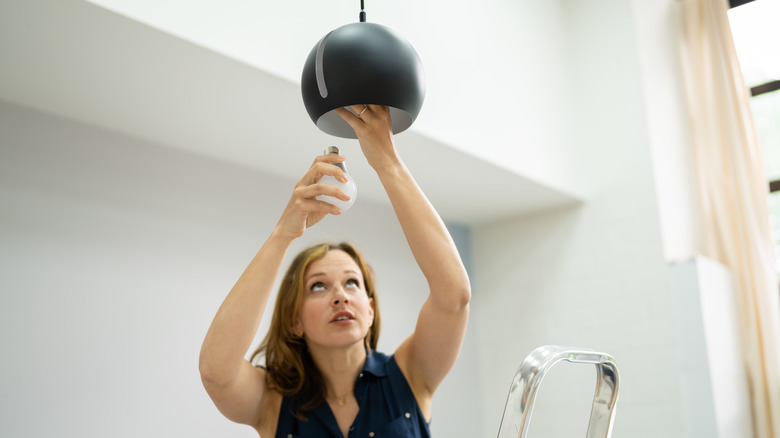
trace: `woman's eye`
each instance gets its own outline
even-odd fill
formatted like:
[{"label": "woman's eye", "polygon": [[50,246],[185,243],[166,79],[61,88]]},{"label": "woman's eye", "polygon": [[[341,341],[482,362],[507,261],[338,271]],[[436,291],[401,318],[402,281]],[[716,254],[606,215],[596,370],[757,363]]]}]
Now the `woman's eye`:
[{"label": "woman's eye", "polygon": [[324,283],[320,282],[315,282],[317,283],[312,284],[310,288],[310,291],[314,292],[321,291],[325,290],[325,286]]},{"label": "woman's eye", "polygon": [[352,287],[359,288],[359,281],[355,279],[351,279],[346,282],[347,287]]}]

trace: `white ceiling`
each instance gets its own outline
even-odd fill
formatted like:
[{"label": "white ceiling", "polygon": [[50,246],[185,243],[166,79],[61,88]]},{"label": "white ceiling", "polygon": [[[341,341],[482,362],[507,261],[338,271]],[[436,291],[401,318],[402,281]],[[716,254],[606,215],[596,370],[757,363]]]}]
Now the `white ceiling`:
[{"label": "white ceiling", "polygon": [[[317,40],[329,30],[356,19],[359,1],[254,2],[237,0],[206,1],[100,0],[121,14],[87,2],[72,0],[5,0],[0,6],[0,99],[35,108],[160,144],[220,159],[297,180],[322,148],[335,143],[348,158],[348,168],[358,184],[359,198],[387,202],[377,180],[361,156],[356,142],[327,136],[316,129],[303,109],[296,77],[306,55]],[[578,202],[578,196],[536,176],[529,176],[508,163],[446,140],[453,134],[440,131],[448,120],[438,87],[430,85],[426,103],[415,127],[397,137],[396,144],[411,170],[445,219],[473,225]],[[391,21],[399,13],[422,18],[436,15],[434,10],[423,16],[414,2],[405,0],[387,11],[387,2],[367,1],[368,20]],[[443,69],[426,61],[431,42],[415,42],[430,28],[412,19],[394,27],[408,37],[419,50],[427,71],[436,73]],[[435,32],[427,38],[444,38]]]}]

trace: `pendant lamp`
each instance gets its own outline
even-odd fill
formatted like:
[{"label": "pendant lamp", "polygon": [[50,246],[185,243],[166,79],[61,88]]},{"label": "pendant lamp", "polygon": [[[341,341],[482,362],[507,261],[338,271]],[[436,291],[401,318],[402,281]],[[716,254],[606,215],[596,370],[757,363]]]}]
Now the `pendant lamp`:
[{"label": "pendant lamp", "polygon": [[301,84],[302,97],[308,114],[319,129],[328,134],[344,138],[357,138],[353,130],[334,110],[351,105],[372,104],[390,106],[393,133],[397,134],[409,128],[418,116],[423,103],[425,92],[425,79],[422,63],[417,53],[409,42],[397,32],[385,26],[366,22],[363,0],[361,0],[360,21],[342,26],[325,35],[312,49],[304,65]]}]

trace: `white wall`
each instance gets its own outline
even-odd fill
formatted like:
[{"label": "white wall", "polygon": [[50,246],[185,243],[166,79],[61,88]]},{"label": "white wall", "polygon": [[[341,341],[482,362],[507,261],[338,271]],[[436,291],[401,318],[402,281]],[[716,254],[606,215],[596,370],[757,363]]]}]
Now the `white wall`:
[{"label": "white wall", "polygon": [[656,193],[659,205],[659,216],[663,237],[665,258],[669,261],[685,261],[697,254],[702,245],[701,221],[696,189],[695,173],[689,128],[689,117],[682,78],[681,57],[679,53],[681,33],[681,4],[675,0],[660,0],[649,2],[641,0],[631,0],[635,28],[644,101],[643,108],[647,115],[648,139],[651,147]]},{"label": "white wall", "polygon": [[499,0],[484,2],[464,2],[454,8],[449,0],[434,0],[423,2],[409,2],[409,8],[397,8],[397,2],[374,2],[366,7],[379,9],[380,18],[401,27],[403,32],[415,45],[425,63],[428,82],[425,105],[415,126],[416,130],[502,167],[513,170],[543,184],[578,194],[580,186],[572,177],[572,162],[569,155],[561,115],[565,112],[566,92],[563,86],[569,74],[565,50],[566,40],[565,2],[558,0]]},{"label": "white wall", "polygon": [[689,436],[721,438],[752,437],[753,433],[745,361],[755,359],[744,357],[741,341],[735,334],[739,329],[735,292],[736,284],[730,271],[718,263],[703,257],[697,257],[687,261],[670,265],[670,279],[678,316],[678,333],[682,365],[681,382],[687,413],[686,420]]},{"label": "white wall", "polygon": [[[475,283],[474,316],[481,371],[485,381],[482,387],[484,430],[496,430],[512,374],[525,356],[539,345],[554,344],[587,347],[606,352],[615,357],[621,372],[620,400],[614,425],[614,436],[649,437],[685,437],[679,385],[679,369],[675,323],[660,245],[656,238],[658,231],[640,217],[616,219],[613,212],[617,207],[642,208],[643,200],[635,202],[605,200],[601,204],[511,220],[478,230],[474,234]],[[564,364],[546,379],[530,428],[540,437],[579,436],[586,428],[595,382],[595,368],[586,366],[568,366]]]},{"label": "white wall", "polygon": [[[562,86],[569,72],[566,67],[564,0],[495,0],[488,2],[470,1],[454,4],[448,0],[397,0],[390,2],[366,1],[367,21],[383,24],[397,30],[413,44],[423,61],[427,83],[425,104],[414,126],[414,131],[548,186],[576,195],[580,187],[572,177],[561,120],[566,94]],[[227,0],[194,4],[187,0],[166,0],[162,2],[145,2],[122,0],[92,0],[92,2],[219,52],[295,83],[299,83],[303,58],[299,55],[308,53],[321,37],[336,27],[356,20],[359,2],[353,0],[324,2],[307,0],[296,3],[299,14],[286,3]]]},{"label": "white wall", "polygon": [[[1,364],[0,435],[19,437],[101,437],[107,433],[121,437],[156,436],[254,436],[251,428],[231,424],[218,413],[200,385],[197,363],[200,344],[216,309],[277,220],[294,182],[129,138],[0,102],[0,289],[0,321],[4,359]],[[412,258],[391,209],[359,201],[342,218],[329,218],[308,232],[294,250],[322,240],[350,240],[358,245],[376,270],[383,318],[380,349],[391,352],[414,328],[416,314],[424,298],[425,283]],[[467,341],[463,356],[437,396],[432,429],[442,436],[475,435],[476,425],[458,421],[474,409],[474,399],[455,396],[463,391],[477,392],[467,377],[475,374],[471,341]],[[301,162],[301,173],[309,166]]]},{"label": "white wall", "polygon": [[[557,344],[589,347],[614,355],[621,371],[620,395],[613,436],[650,437],[750,436],[744,373],[738,360],[727,356],[713,342],[738,355],[738,335],[727,301],[728,273],[697,262],[696,272],[681,280],[680,267],[668,268],[667,261],[691,259],[701,244],[688,130],[677,43],[680,19],[676,1],[593,0],[565,2],[568,65],[566,126],[570,159],[577,163],[574,174],[587,198],[581,206],[506,220],[478,227],[473,233],[475,284],[474,319],[479,322],[476,332],[482,376],[483,430],[495,430],[512,375],[523,358],[538,345]],[[545,380],[531,424],[532,436],[549,437],[581,436],[586,429],[595,380],[595,370],[562,365]]]},{"label": "white wall", "polygon": [[[523,358],[539,345],[558,344],[593,348],[614,355],[621,372],[620,400],[614,424],[614,437],[688,437],[680,381],[681,374],[675,325],[676,315],[668,282],[657,199],[650,138],[658,134],[647,121],[645,88],[641,68],[632,2],[616,0],[567,1],[565,5],[568,69],[566,110],[563,125],[567,131],[570,156],[578,163],[576,174],[588,199],[579,207],[501,221],[474,229],[475,294],[474,307],[481,369],[485,378],[482,389],[484,430],[496,430],[511,377]],[[586,429],[595,382],[594,367],[562,364],[545,380],[530,428],[535,437],[582,436]]]}]

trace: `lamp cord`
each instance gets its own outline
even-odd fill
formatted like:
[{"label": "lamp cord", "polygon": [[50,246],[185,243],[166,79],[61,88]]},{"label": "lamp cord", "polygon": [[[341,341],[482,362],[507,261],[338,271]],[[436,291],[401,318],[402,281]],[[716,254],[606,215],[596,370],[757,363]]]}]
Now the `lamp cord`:
[{"label": "lamp cord", "polygon": [[364,10],[364,0],[361,0],[360,3],[361,7],[360,5],[361,10],[359,14],[359,18],[360,22],[366,22],[366,14]]}]

